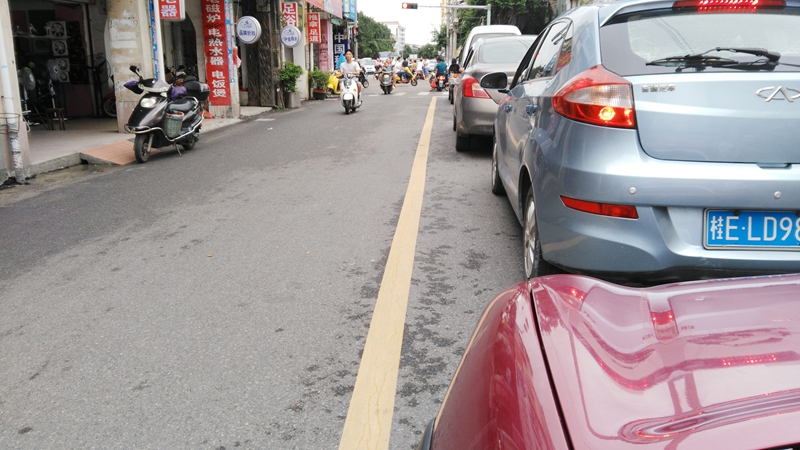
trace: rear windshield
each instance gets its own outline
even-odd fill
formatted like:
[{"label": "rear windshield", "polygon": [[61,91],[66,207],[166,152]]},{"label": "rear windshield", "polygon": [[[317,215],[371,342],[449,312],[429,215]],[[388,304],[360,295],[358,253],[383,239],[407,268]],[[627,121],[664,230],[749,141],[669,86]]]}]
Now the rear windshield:
[{"label": "rear windshield", "polygon": [[375,65],[376,63],[376,61],[371,59],[366,59],[363,61],[363,65]]},{"label": "rear windshield", "polygon": [[[792,9],[763,9],[755,13],[707,13],[699,14],[695,12],[679,13],[666,11],[630,14],[616,18],[600,30],[600,36],[603,65],[610,70],[623,76],[643,74],[707,71],[741,72],[745,70],[781,71],[800,72],[800,12]],[[676,61],[670,65],[650,65],[646,64],[665,58],[703,53],[718,47],[727,48],[755,48],[780,53],[779,65],[765,64],[766,57],[747,54],[712,50],[707,56],[732,59],[744,63],[719,67],[706,65],[687,67]]]},{"label": "rear windshield", "polygon": [[480,46],[478,62],[483,63],[494,64],[515,63],[519,63],[529,48],[533,41],[524,41],[514,40],[509,41],[486,43]]}]

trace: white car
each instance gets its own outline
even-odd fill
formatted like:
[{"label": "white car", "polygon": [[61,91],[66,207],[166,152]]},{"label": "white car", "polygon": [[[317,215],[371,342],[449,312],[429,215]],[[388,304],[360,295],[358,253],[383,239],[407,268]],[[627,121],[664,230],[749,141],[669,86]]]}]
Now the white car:
[{"label": "white car", "polygon": [[360,62],[361,66],[366,72],[368,74],[373,74],[377,71],[375,69],[376,61],[373,59],[367,58],[363,58]]}]

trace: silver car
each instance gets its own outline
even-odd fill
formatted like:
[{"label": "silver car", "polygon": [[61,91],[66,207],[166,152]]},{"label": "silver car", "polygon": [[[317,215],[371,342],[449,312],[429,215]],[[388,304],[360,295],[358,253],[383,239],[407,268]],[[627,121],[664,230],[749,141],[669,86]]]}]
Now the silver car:
[{"label": "silver car", "polygon": [[464,72],[458,75],[459,81],[451,84],[453,100],[453,128],[456,133],[456,151],[468,151],[471,144],[472,136],[479,135],[491,136],[493,132],[493,124],[497,111],[497,104],[506,96],[496,90],[487,91],[480,87],[479,81],[482,76],[490,72],[503,71],[509,75],[513,75],[522,59],[535,39],[536,35],[523,35],[519,36],[496,37],[476,40],[464,58]]},{"label": "silver car", "polygon": [[598,3],[575,8],[549,24],[526,55],[510,83],[504,71],[483,76],[481,86],[508,92],[497,110],[492,167],[492,191],[498,194],[505,192],[524,229],[524,263],[528,277],[564,270],[608,278],[651,282],[800,271],[800,2],[792,0],[685,0],[671,1],[636,0]]}]

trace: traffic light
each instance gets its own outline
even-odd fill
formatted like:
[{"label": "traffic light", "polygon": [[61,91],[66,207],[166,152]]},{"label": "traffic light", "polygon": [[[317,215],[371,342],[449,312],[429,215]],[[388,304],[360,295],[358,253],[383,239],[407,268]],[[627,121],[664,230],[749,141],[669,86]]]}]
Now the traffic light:
[{"label": "traffic light", "polygon": [[404,9],[418,9],[418,4],[416,3],[411,3],[403,2],[401,6],[403,10]]}]

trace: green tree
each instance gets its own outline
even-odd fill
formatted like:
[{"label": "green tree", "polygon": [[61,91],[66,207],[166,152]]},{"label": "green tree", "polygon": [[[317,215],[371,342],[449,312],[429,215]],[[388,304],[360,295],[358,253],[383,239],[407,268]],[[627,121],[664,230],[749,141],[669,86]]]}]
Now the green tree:
[{"label": "green tree", "polygon": [[[517,26],[523,34],[539,34],[542,30],[554,17],[553,11],[547,0],[467,0],[467,4],[474,5],[485,5],[490,2],[492,6],[492,24],[505,24]],[[458,41],[461,46],[472,28],[486,23],[486,10],[465,9],[458,11],[459,22],[458,27]]]},{"label": "green tree", "polygon": [[384,51],[392,51],[394,42],[389,28],[361,12],[358,12],[358,33],[359,57],[368,57],[375,58],[379,56],[379,52]]},{"label": "green tree", "polygon": [[439,48],[443,48],[447,46],[448,36],[447,29],[445,25],[441,25],[440,30],[432,30],[432,39],[434,44]]},{"label": "green tree", "polygon": [[423,46],[418,49],[417,53],[420,58],[434,58],[440,54],[439,49],[435,44],[430,44],[430,43]]}]

